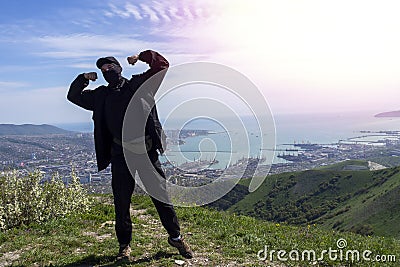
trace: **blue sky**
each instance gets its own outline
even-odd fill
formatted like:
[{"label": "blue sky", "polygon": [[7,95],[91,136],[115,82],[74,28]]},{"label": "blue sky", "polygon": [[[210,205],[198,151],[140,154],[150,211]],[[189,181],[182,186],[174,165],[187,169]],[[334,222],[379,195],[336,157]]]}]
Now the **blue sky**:
[{"label": "blue sky", "polygon": [[[368,110],[374,112],[399,109],[400,65],[400,18],[397,13],[400,6],[396,1],[360,1],[356,0],[320,1],[315,0],[295,1],[286,0],[278,1],[239,0],[203,1],[126,0],[108,1],[85,0],[53,1],[38,0],[34,1],[13,0],[2,2],[0,21],[0,50],[3,63],[0,68],[0,123],[61,123],[90,121],[90,114],[67,102],[65,96],[70,83],[81,72],[96,71],[95,62],[98,57],[114,55],[124,64],[124,73],[127,77],[146,68],[144,64],[133,67],[128,66],[124,61],[126,57],[147,49],[156,50],[165,55],[172,65],[194,61],[210,61],[233,67],[250,78],[262,92],[269,103],[273,113],[314,112],[341,112],[359,110]],[[101,77],[91,88],[104,83]]]}]

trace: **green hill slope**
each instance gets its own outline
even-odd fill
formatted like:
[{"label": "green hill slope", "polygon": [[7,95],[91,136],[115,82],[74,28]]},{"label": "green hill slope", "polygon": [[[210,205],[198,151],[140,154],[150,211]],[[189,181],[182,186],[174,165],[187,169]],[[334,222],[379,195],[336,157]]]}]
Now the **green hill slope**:
[{"label": "green hill slope", "polygon": [[337,171],[352,170],[356,171],[361,170],[368,170],[368,163],[367,161],[359,160],[347,160],[334,164],[321,167],[318,169],[325,170],[332,170]]},{"label": "green hill slope", "polygon": [[[377,237],[366,237],[352,233],[340,233],[336,231],[327,231],[316,225],[297,227],[281,224],[272,223],[245,216],[239,216],[224,212],[215,211],[200,207],[176,209],[183,231],[195,254],[193,259],[187,260],[178,255],[176,250],[167,244],[167,236],[158,219],[155,209],[152,204],[150,198],[142,196],[134,196],[132,200],[133,206],[131,211],[133,220],[132,260],[124,263],[114,263],[118,245],[114,232],[114,215],[111,196],[96,196],[95,203],[90,211],[80,216],[72,216],[56,220],[40,225],[30,225],[0,233],[0,266],[146,266],[208,266],[365,266],[398,266],[398,262],[387,262],[399,259],[400,243],[398,239]],[[367,262],[362,259],[351,262],[352,257],[345,258],[348,250],[362,252],[368,250],[372,252],[371,257],[384,256],[386,261],[384,265],[380,262]],[[335,259],[322,251],[328,249],[342,251],[342,258],[338,252]],[[281,259],[278,258],[277,250],[292,252],[291,257],[280,254]],[[311,251],[315,252],[318,259],[314,259]],[[343,249],[338,250],[339,243]],[[345,248],[342,244],[347,244]]]},{"label": "green hill slope", "polygon": [[[400,167],[375,171],[362,170],[358,171],[342,171],[349,166],[342,163],[322,169],[280,174],[269,176],[260,188],[255,193],[237,196],[234,201],[230,201],[231,205],[225,203],[224,207],[238,214],[248,215],[265,220],[299,225],[318,224],[328,229],[344,231],[351,231],[366,235],[394,236],[400,239],[400,224],[395,222],[400,221]],[[363,166],[363,162],[347,162],[352,166]],[[213,203],[212,206],[219,207],[219,203]],[[243,185],[238,185],[241,193]]]}]

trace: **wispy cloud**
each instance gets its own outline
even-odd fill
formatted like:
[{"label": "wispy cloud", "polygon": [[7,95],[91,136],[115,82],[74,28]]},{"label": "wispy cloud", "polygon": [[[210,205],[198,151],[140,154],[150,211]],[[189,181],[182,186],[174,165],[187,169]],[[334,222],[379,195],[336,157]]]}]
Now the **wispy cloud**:
[{"label": "wispy cloud", "polygon": [[91,63],[72,63],[68,65],[68,67],[80,69],[92,69],[94,65],[92,61]]},{"label": "wispy cloud", "polygon": [[87,67],[93,64],[92,61],[100,56],[109,55],[120,57],[125,57],[132,54],[138,53],[144,50],[151,49],[159,51],[167,55],[170,60],[174,61],[175,64],[194,60],[203,60],[205,55],[197,51],[195,46],[191,47],[187,43],[174,40],[166,40],[162,41],[158,40],[150,41],[146,41],[144,36],[126,35],[122,34],[114,35],[70,34],[72,35],[49,36],[45,36],[32,39],[32,42],[38,44],[39,50],[35,52],[37,56],[51,58],[61,60],[69,60],[72,62],[67,66],[78,68]]},{"label": "wispy cloud", "polygon": [[144,4],[141,4],[140,6],[143,11],[144,15],[150,19],[150,21],[155,22],[159,22],[160,20],[158,16],[158,13],[154,10],[148,5]]},{"label": "wispy cloud", "polygon": [[[83,16],[83,12],[77,16],[72,16],[70,12],[60,10],[59,15],[68,22],[61,27],[59,22],[52,23],[52,19],[45,18],[30,22],[28,27],[21,21],[15,21],[6,27],[1,27],[4,34],[0,37],[0,42],[4,41],[5,45],[15,42],[17,46],[22,43],[29,43],[30,49],[28,53],[32,55],[50,59],[69,60],[87,59],[92,60],[100,55],[125,55],[146,49],[159,50],[170,55],[174,58],[185,61],[203,58],[211,53],[211,47],[215,46],[215,40],[211,39],[207,29],[212,22],[211,18],[216,16],[209,4],[211,0],[199,1],[168,1],[164,0],[148,1],[141,0],[137,1],[124,0],[120,1],[110,1],[106,4],[96,5]],[[70,66],[79,66],[81,63],[71,62]],[[29,29],[35,29],[30,34]]]},{"label": "wispy cloud", "polygon": [[132,15],[137,19],[142,19],[142,17],[140,13],[135,6],[130,4],[125,5],[125,8],[122,8],[118,7],[114,4],[110,3],[109,6],[110,9],[105,10],[104,13],[107,17],[115,17],[115,16],[123,18],[128,18],[132,16]]},{"label": "wispy cloud", "polygon": [[134,5],[130,3],[127,3],[125,6],[126,9],[129,14],[132,14],[136,20],[140,20],[144,18],[142,16],[139,9]]},{"label": "wispy cloud", "polygon": [[154,23],[166,23],[184,20],[188,21],[196,19],[203,19],[208,17],[211,13],[209,9],[210,5],[209,6],[210,1],[174,1],[173,4],[169,1],[163,0],[157,1],[143,1],[139,3],[131,1],[127,1],[118,5],[113,2],[109,4],[109,8],[102,12],[108,17],[133,18],[137,20],[141,20],[146,19]]},{"label": "wispy cloud", "polygon": [[0,89],[12,89],[25,87],[29,86],[29,84],[25,82],[6,81],[0,81]]},{"label": "wispy cloud", "polygon": [[169,14],[168,10],[168,6],[165,5],[165,3],[155,2],[154,2],[153,6],[154,10],[156,10],[157,11],[160,18],[168,23],[172,21],[171,14]]},{"label": "wispy cloud", "polygon": [[133,35],[97,35],[80,33],[76,34],[53,36],[45,36],[32,39],[32,41],[40,44],[45,48],[51,48],[50,50],[44,49],[38,53],[43,56],[58,58],[82,58],[97,56],[100,54],[124,54],[127,52],[136,52],[131,50],[135,49],[133,48],[142,49],[152,43],[143,41]]}]

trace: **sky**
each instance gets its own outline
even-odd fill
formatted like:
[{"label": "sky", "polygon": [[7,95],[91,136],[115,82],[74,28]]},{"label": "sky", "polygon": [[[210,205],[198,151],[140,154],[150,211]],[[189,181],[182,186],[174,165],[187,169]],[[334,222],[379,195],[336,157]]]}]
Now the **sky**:
[{"label": "sky", "polygon": [[[189,62],[204,61],[226,65],[238,71],[250,79],[262,93],[273,114],[368,111],[372,114],[385,111],[400,110],[400,15],[400,1],[340,0],[278,0],[217,0],[180,1],[174,0],[103,0],[77,0],[61,1],[39,0],[1,0],[0,21],[0,50],[2,62],[0,69],[0,123],[57,123],[90,122],[91,114],[75,106],[66,100],[66,94],[70,84],[77,75],[84,72],[97,71],[95,64],[97,58],[111,55],[117,57],[124,66],[124,76],[143,71],[148,67],[143,63],[133,67],[125,62],[126,57],[148,49],[158,51],[167,58],[172,66]],[[102,77],[88,88],[94,88],[104,83]]]}]

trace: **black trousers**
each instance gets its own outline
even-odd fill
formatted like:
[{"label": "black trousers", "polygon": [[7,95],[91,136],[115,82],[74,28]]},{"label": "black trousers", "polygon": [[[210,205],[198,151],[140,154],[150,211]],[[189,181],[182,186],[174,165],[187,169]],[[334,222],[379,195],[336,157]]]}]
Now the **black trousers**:
[{"label": "black trousers", "polygon": [[[114,199],[116,222],[115,228],[118,241],[121,244],[129,244],[132,239],[132,223],[130,213],[130,209],[131,197],[133,193],[135,185],[135,181],[128,168],[123,154],[119,154],[117,155],[113,155],[111,163],[112,177],[112,187]],[[174,208],[172,204],[164,203],[152,197],[151,198],[161,220],[162,224],[168,233],[170,237],[178,237],[180,234],[180,227]],[[155,150],[148,151],[148,155],[154,167],[161,176],[165,178],[165,175],[161,167],[161,164],[158,158],[158,152]],[[141,166],[137,166],[137,170],[139,175],[142,180],[147,178],[141,176]]]}]

